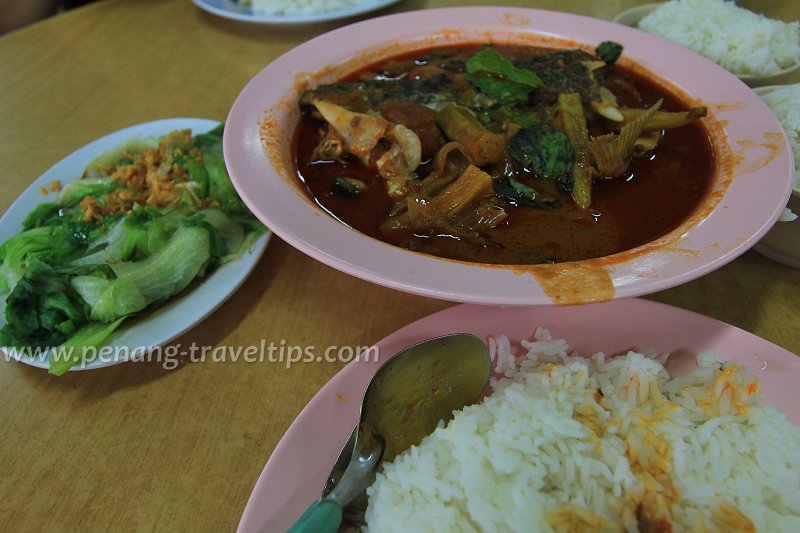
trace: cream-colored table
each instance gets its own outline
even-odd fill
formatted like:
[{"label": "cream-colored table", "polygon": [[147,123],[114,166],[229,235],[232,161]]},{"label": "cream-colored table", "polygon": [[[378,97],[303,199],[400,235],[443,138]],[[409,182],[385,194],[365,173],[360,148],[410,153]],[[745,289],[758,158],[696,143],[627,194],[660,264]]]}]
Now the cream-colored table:
[{"label": "cream-colored table", "polygon": [[[40,370],[10,361],[0,369],[0,523],[5,531],[108,531],[112,530],[217,531],[234,530],[264,463],[288,426],[312,395],[343,366],[339,363],[301,364],[288,369],[279,363],[191,363],[184,359],[178,369],[166,370],[156,363],[127,364],[54,378]],[[222,119],[244,84],[275,56],[337,24],[281,29],[233,22],[204,13],[187,0],[139,1],[108,0],[72,11],[0,38],[0,209],[5,210],[33,179],[58,160],[96,137],[126,126],[161,118],[186,116]],[[274,237],[257,269],[241,289],[213,315],[174,342],[179,346],[244,346],[265,343],[323,347],[368,345],[412,321],[453,304],[378,287],[323,266]],[[650,296],[655,300],[698,311],[747,330],[800,354],[800,271],[782,266],[751,252],[700,280]],[[510,5],[566,10],[607,18],[636,1],[545,0],[538,2],[504,2]],[[794,2],[759,2],[761,11],[788,20],[800,19],[800,5]],[[384,12],[489,2],[407,0]]]}]

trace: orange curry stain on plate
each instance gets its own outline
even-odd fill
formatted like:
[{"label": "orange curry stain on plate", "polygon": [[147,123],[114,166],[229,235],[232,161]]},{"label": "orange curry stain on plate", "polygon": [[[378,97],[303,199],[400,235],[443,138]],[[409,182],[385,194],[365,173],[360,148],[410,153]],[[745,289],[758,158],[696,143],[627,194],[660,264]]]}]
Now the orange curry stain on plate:
[{"label": "orange curry stain on plate", "polygon": [[732,111],[742,109],[747,107],[747,104],[743,102],[729,102],[725,103],[718,103],[710,104],[709,107],[712,107],[715,111],[720,112]]},{"label": "orange curry stain on plate", "polygon": [[501,20],[507,25],[513,27],[525,27],[530,25],[531,21],[532,20],[528,17],[520,14],[504,13]]},{"label": "orange curry stain on plate", "polygon": [[758,142],[748,139],[738,140],[737,142],[742,150],[736,153],[736,164],[741,167],[742,174],[747,174],[755,172],[766,166],[774,160],[786,147],[785,136],[783,132],[765,132],[763,142]]},{"label": "orange curry stain on plate", "polygon": [[581,262],[571,263],[540,265],[528,270],[537,281],[546,295],[557,305],[569,305],[607,301],[613,299],[615,292],[613,281],[607,269],[602,266]]},{"label": "orange curry stain on plate", "polygon": [[290,178],[292,165],[291,156],[290,138],[284,136],[285,128],[272,110],[265,113],[259,125],[261,146],[271,165],[284,179]]}]

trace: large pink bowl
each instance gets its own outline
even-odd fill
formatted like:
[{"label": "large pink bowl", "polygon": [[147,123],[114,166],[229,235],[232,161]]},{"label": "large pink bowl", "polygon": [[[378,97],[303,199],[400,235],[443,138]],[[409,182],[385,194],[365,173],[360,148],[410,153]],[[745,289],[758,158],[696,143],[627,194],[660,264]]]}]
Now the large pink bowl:
[{"label": "large pink bowl", "polygon": [[[249,208],[281,238],[318,260],[363,279],[405,291],[454,301],[509,305],[577,304],[652,293],[692,280],[731,261],[759,240],[778,218],[790,194],[794,165],[782,128],[767,106],[741,81],[709,60],[664,39],[610,22],[557,12],[499,7],[476,7],[415,11],[368,20],[327,33],[301,45],[273,61],[250,81],[232,106],[224,134],[225,156],[233,182]],[[592,48],[605,39],[617,41],[625,47],[623,62],[640,73],[663,82],[688,105],[707,105],[710,113],[704,122],[712,142],[717,165],[711,189],[702,205],[682,225],[660,239],[629,251],[601,258],[561,264],[520,266],[488,265],[442,259],[397,248],[361,234],[330,217],[309,200],[296,181],[290,142],[300,114],[296,102],[301,91],[316,84],[334,81],[364,65],[389,56],[438,45],[485,42]]]}]

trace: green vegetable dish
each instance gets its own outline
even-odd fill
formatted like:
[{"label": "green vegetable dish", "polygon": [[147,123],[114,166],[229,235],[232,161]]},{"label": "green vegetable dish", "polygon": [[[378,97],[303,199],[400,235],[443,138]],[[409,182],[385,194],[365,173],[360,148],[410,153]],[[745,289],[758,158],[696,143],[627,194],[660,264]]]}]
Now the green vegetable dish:
[{"label": "green vegetable dish", "polygon": [[59,181],[52,182],[50,190],[61,190],[57,202],[39,204],[23,219],[21,232],[0,245],[0,288],[5,296],[5,323],[0,330],[0,347],[38,353],[53,348],[49,361],[50,372],[59,376],[83,361],[88,347],[98,348],[127,320],[138,317],[158,307],[219,266],[238,259],[266,230],[239,199],[227,174],[222,154],[222,124],[208,132],[193,136],[190,129],[174,131],[156,140],[131,140],[91,161],[80,178],[61,186]]}]

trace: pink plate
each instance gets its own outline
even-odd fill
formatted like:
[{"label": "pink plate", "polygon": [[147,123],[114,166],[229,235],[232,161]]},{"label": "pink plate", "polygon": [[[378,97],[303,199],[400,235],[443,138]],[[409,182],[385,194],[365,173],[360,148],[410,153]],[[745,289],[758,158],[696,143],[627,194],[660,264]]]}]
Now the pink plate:
[{"label": "pink plate", "polygon": [[484,339],[506,334],[514,347],[523,339],[531,338],[536,326],[547,327],[555,338],[566,338],[571,348],[586,356],[602,350],[605,354],[616,354],[632,349],[654,348],[660,352],[672,352],[669,369],[679,371],[693,366],[697,353],[712,349],[721,359],[735,359],[751,367],[760,381],[763,392],[762,402],[783,409],[793,424],[800,424],[800,359],[790,352],[743,330],[693,312],[647,300],[622,299],[591,306],[552,306],[533,308],[492,307],[469,305],[458,305],[429,316],[401,329],[377,343],[379,361],[353,362],[342,370],[321,389],[297,417],[271,455],[247,503],[238,531],[285,531],[321,493],[331,469],[341,449],[358,421],[361,397],[369,381],[381,362],[405,347],[423,340],[448,333],[467,332]]},{"label": "pink plate", "polygon": [[[647,294],[681,284],[705,274],[736,258],[760,239],[777,219],[787,202],[793,178],[793,162],[783,130],[771,111],[746,85],[721,67],[685,48],[636,29],[596,19],[558,12],[500,7],[472,7],[415,11],[368,20],[327,33],[300,45],[272,62],[251,80],[234,103],[228,117],[224,137],[225,157],[235,186],[251,210],[279,236],[308,255],[352,275],[396,289],[448,300],[483,304],[534,305],[587,303]],[[484,42],[592,48],[604,40],[615,40],[626,47],[621,63],[665,84],[688,105],[707,105],[710,113],[704,121],[713,143],[717,166],[711,190],[698,210],[674,231],[639,248],[602,258],[554,265],[506,266],[453,261],[401,249],[370,238],[336,221],[312,203],[298,185],[292,160],[292,137],[300,113],[296,101],[303,89],[335,80],[381,58],[438,45]]]}]

